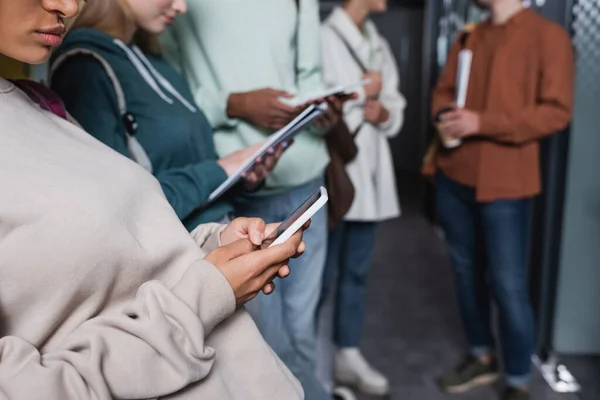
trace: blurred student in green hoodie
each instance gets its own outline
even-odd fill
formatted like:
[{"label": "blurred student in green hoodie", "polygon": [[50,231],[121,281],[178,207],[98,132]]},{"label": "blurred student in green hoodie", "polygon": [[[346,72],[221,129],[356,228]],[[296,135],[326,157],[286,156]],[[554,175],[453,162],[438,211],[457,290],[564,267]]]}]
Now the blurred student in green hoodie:
[{"label": "blurred student in green hoodie", "polygon": [[[295,110],[281,98],[311,94],[324,89],[321,73],[319,2],[315,0],[188,0],[189,12],[177,20],[164,38],[166,58],[180,68],[191,87],[196,101],[205,112],[214,129],[216,149],[219,155],[224,156],[265,138],[295,117]],[[292,274],[289,279],[279,283],[280,289],[272,296],[259,296],[248,308],[268,342],[303,384],[307,399],[318,400],[331,398],[315,378],[315,357],[316,349],[315,318],[325,262],[327,241],[326,209],[316,214],[304,238],[308,248],[303,257],[291,263]],[[254,199],[236,208],[240,215],[254,215],[269,221],[282,220],[324,183],[323,175],[329,159],[324,139],[325,129],[309,129],[295,137],[293,146],[285,153],[262,189],[255,194]],[[341,105],[328,98],[336,115],[332,119],[339,118]]]},{"label": "blurred student in green hoodie", "polygon": [[257,161],[253,170],[241,185],[210,204],[206,205],[209,195],[246,161],[261,144],[248,146],[219,159],[215,151],[212,130],[202,110],[198,108],[188,86],[182,77],[162,59],[156,38],[177,15],[185,12],[187,7],[184,0],[155,0],[138,4],[142,0],[104,0],[90,3],[75,21],[73,30],[53,55],[51,87],[62,97],[68,110],[87,132],[119,152],[134,159],[156,176],[176,213],[190,231],[201,224],[211,222],[229,222],[234,211],[232,200],[247,191],[257,188],[270,172],[285,147],[273,149],[265,159]]}]

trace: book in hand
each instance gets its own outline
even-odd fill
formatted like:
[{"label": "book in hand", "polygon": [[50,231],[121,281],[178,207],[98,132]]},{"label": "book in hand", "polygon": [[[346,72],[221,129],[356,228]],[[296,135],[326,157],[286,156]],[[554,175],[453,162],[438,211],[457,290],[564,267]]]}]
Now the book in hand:
[{"label": "book in hand", "polygon": [[468,89],[471,69],[471,65],[473,56],[473,51],[468,49],[464,49],[460,51],[458,59],[458,64],[456,80],[456,105],[460,108],[464,108],[466,103]]},{"label": "book in hand", "polygon": [[[459,52],[456,77],[455,81],[456,85],[456,94],[455,103],[457,108],[465,108],[469,84],[470,75],[473,52],[468,49],[464,49]],[[445,148],[450,149],[456,148],[462,144],[462,140],[459,138],[451,137],[442,135],[442,143]],[[436,116],[436,123],[438,123],[442,114],[454,110],[455,107],[445,107],[444,109],[440,110]]]},{"label": "book in hand", "polygon": [[217,188],[210,195],[206,203],[209,204],[214,201],[225,193],[241,180],[244,174],[252,170],[256,159],[264,156],[270,148],[274,148],[287,141],[292,139],[306,127],[325,114],[328,108],[327,103],[310,105],[287,125],[270,136],[266,142],[234,173]]}]

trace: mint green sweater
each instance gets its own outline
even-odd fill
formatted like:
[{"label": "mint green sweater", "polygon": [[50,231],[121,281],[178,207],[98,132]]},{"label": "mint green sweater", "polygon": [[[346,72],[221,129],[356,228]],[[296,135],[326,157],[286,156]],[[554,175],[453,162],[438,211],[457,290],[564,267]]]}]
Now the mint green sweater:
[{"label": "mint green sweater", "polygon": [[[298,15],[294,0],[263,0],[251,2],[244,0],[188,0],[189,10],[187,14],[177,18],[173,27],[162,39],[167,58],[183,73],[191,87],[196,102],[205,113],[215,132],[215,143],[218,154],[222,156],[262,140],[271,133],[256,127],[244,121],[228,118],[226,111],[227,99],[231,93],[248,91],[269,87],[300,94],[322,88],[319,8],[317,0],[300,0],[300,14]],[[284,155],[264,187],[266,192],[280,191],[303,184],[321,176],[329,160],[323,138],[316,130],[310,129],[297,136],[293,145]]]}]

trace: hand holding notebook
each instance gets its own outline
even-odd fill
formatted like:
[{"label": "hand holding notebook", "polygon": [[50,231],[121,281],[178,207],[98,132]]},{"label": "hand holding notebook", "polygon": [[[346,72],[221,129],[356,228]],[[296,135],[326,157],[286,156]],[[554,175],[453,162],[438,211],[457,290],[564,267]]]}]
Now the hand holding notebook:
[{"label": "hand holding notebook", "polygon": [[295,107],[305,105],[320,99],[325,99],[331,96],[339,96],[344,97],[352,95],[357,89],[371,83],[371,79],[364,79],[360,81],[349,85],[344,85],[329,89],[309,93],[305,95],[291,98],[280,97],[279,100],[283,103]]},{"label": "hand holding notebook", "polygon": [[252,169],[256,159],[264,157],[270,148],[275,148],[283,143],[291,140],[307,126],[325,114],[328,107],[326,102],[321,104],[313,104],[308,107],[286,126],[273,134],[249,157],[246,162],[241,165],[236,171],[229,176],[229,178],[210,194],[207,203],[211,203],[222,195],[242,179],[244,175]]}]

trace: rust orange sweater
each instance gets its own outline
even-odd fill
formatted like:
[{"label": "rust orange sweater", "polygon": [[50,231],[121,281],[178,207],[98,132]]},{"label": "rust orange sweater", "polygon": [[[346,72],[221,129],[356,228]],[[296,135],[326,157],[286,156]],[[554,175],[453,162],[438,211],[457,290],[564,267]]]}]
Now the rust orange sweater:
[{"label": "rust orange sweater", "polygon": [[[476,27],[467,40],[466,47],[474,51],[466,107],[480,113],[480,134],[466,140],[459,148],[439,151],[434,162],[447,175],[458,182],[475,188],[478,200],[483,202],[504,199],[529,197],[540,193],[539,139],[566,128],[570,119],[573,100],[574,72],[574,56],[570,38],[563,28],[528,9],[524,9],[502,25],[493,25],[489,20]],[[455,98],[455,81],[459,48],[457,43],[450,53],[447,64],[433,93],[432,108],[433,113],[453,102]]]}]

